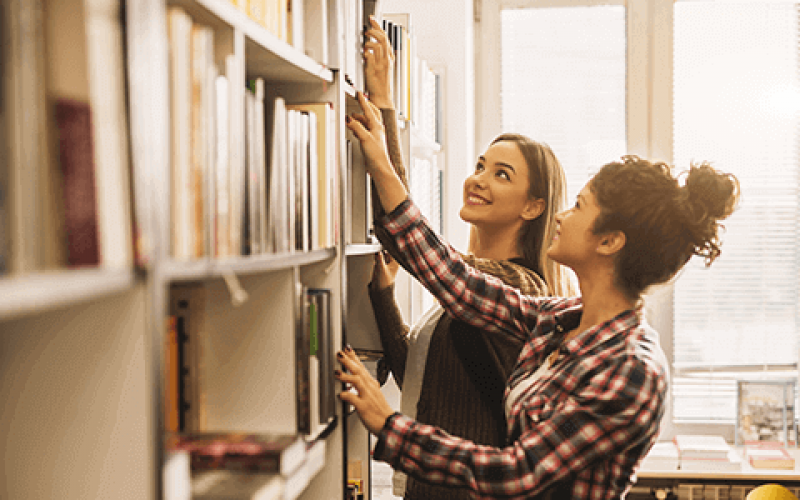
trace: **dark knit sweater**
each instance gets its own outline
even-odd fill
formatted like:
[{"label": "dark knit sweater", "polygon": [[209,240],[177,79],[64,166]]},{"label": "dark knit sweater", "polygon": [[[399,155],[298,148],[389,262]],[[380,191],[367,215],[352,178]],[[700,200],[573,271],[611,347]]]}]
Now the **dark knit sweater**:
[{"label": "dark knit sweater", "polygon": [[[452,434],[482,444],[501,447],[506,445],[506,422],[503,400],[506,381],[512,370],[523,345],[522,341],[509,335],[492,335],[443,314],[435,327],[431,337],[417,410],[416,419],[420,422],[437,426]],[[384,359],[398,384],[402,389],[408,351],[407,327],[394,299],[394,287],[380,291],[371,285],[369,291],[384,351]],[[529,295],[543,295],[548,292],[543,280],[520,259],[501,261],[464,256],[469,263],[485,272],[492,274]],[[430,485],[408,477],[404,499],[409,500],[465,500],[473,497],[466,491]],[[399,148],[394,111],[381,109],[386,129],[387,141],[392,162],[403,180],[407,179]],[[397,259],[393,241],[377,230],[377,236],[386,249]],[[384,213],[379,204],[372,209],[375,216],[380,218]]]}]

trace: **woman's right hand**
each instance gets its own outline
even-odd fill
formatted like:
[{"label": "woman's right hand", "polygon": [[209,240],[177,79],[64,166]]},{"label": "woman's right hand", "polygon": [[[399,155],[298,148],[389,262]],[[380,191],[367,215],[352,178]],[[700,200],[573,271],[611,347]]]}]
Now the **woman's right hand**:
[{"label": "woman's right hand", "polygon": [[373,269],[372,282],[378,290],[383,290],[394,285],[399,269],[399,264],[387,251],[383,250],[375,255],[375,265]]},{"label": "woman's right hand", "polygon": [[387,35],[374,17],[370,16],[369,20],[370,26],[365,33],[366,38],[364,44],[364,65],[365,87],[371,102],[381,109],[393,109],[394,105],[392,88],[394,68],[394,54]]}]

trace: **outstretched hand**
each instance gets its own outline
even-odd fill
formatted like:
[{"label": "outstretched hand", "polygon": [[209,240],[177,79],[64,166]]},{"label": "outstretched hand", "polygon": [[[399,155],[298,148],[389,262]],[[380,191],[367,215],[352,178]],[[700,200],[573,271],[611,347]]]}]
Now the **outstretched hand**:
[{"label": "outstretched hand", "polygon": [[357,96],[362,112],[346,116],[347,126],[359,140],[366,162],[367,172],[374,177],[384,171],[393,171],[389,157],[385,137],[385,129],[379,109],[367,99],[363,93],[358,92]]},{"label": "outstretched hand", "polygon": [[378,381],[372,377],[351,348],[347,347],[346,349],[337,353],[337,358],[343,370],[336,370],[335,374],[338,379],[349,387],[355,388],[355,392],[345,390],[338,395],[340,399],[352,405],[355,409],[366,428],[373,434],[378,434],[383,427],[388,417],[395,412],[389,405],[382,393]]},{"label": "outstretched hand", "polygon": [[364,64],[365,86],[371,102],[381,109],[393,109],[394,105],[392,88],[394,69],[394,54],[387,35],[374,17],[370,16],[369,20],[370,28],[365,32],[364,51]]},{"label": "outstretched hand", "polygon": [[395,282],[399,269],[399,263],[386,251],[384,250],[375,254],[375,265],[373,269],[372,281],[378,290],[383,290],[392,286]]}]

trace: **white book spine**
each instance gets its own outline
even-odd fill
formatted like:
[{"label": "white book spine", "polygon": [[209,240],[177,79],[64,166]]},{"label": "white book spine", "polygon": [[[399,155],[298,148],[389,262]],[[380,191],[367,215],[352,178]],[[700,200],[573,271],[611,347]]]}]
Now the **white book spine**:
[{"label": "white book spine", "polygon": [[112,0],[87,0],[87,44],[90,99],[93,113],[93,132],[95,148],[96,182],[101,265],[110,268],[125,268],[132,265],[133,253],[130,196],[131,191],[127,135],[127,116],[125,104],[125,76],[122,43],[122,32],[119,19],[119,2]]},{"label": "white book spine", "polygon": [[171,151],[172,168],[171,197],[171,213],[172,255],[177,260],[189,260],[192,255],[192,226],[190,194],[191,186],[191,34],[192,20],[180,7],[171,7],[168,12],[168,21],[170,45],[171,125],[172,132]]}]

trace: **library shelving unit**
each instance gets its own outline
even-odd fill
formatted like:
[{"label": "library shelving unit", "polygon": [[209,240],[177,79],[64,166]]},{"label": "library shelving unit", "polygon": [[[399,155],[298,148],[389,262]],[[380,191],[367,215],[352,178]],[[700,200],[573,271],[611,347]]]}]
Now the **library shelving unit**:
[{"label": "library shelving unit", "polygon": [[[303,289],[326,289],[330,295],[330,354],[347,343],[350,336],[375,327],[365,289],[379,245],[370,235],[369,186],[358,143],[344,125],[344,115],[357,109],[358,49],[363,10],[376,3],[368,0],[298,0],[262,3],[215,0],[11,0],[0,5],[3,39],[0,120],[0,336],[0,441],[5,452],[0,498],[120,499],[173,498],[174,487],[173,454],[166,442],[171,430],[169,351],[176,316],[196,343],[180,356],[199,356],[188,381],[189,407],[180,407],[179,430],[294,434],[298,431],[298,323],[303,314]],[[244,250],[238,234],[226,253],[219,250],[218,193],[209,173],[199,183],[203,208],[195,207],[194,248],[177,238],[190,211],[176,202],[186,194],[174,187],[177,165],[187,159],[176,138],[191,133],[175,122],[186,110],[175,103],[192,101],[180,89],[174,61],[178,52],[169,12],[177,8],[195,25],[205,27],[206,56],[218,72],[207,77],[225,75],[228,91],[226,161],[232,182],[252,182],[243,172],[253,157],[248,87],[268,103],[327,103],[332,110],[330,233],[327,240],[308,245]],[[334,416],[305,438],[314,462],[300,489],[284,488],[274,498],[348,499],[348,478],[369,478],[369,437],[356,416],[336,400]],[[276,34],[248,8],[278,4],[313,13],[291,29],[314,37],[301,49],[284,30]],[[87,262],[72,262],[81,246],[73,240],[67,200],[87,202],[99,253]],[[54,109],[61,103],[83,103],[75,116],[88,117],[77,149],[64,150],[66,125],[53,119]],[[64,167],[67,156],[90,175],[90,184]],[[204,139],[219,149],[220,130]],[[244,205],[238,197],[227,208]]]}]

